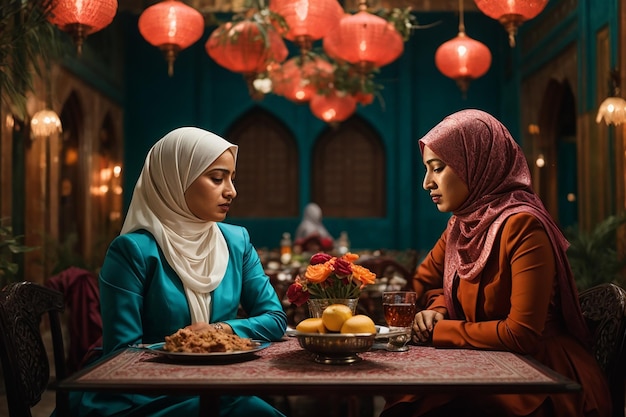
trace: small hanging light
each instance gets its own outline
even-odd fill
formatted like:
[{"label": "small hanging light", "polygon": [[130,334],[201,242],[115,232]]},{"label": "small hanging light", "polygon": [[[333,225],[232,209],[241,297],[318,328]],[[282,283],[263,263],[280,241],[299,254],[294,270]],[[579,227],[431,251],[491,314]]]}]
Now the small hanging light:
[{"label": "small hanging light", "polygon": [[522,23],[535,17],[544,9],[549,0],[474,0],[478,9],[488,16],[499,21],[504,27],[509,35],[509,43],[511,47],[515,47],[515,38],[518,28]]},{"label": "small hanging light", "polygon": [[32,118],[30,123],[31,125],[31,133],[34,138],[45,138],[57,133],[62,133],[62,125],[59,116],[53,110],[45,109],[35,113]]},{"label": "small hanging light", "polygon": [[488,48],[482,43],[473,39],[466,35],[464,23],[463,4],[463,0],[459,0],[459,33],[455,38],[440,45],[435,54],[435,62],[438,69],[446,76],[455,80],[462,93],[465,94],[471,81],[484,75],[488,70],[491,64],[492,56]]},{"label": "small hanging light", "polygon": [[116,14],[118,6],[117,0],[51,0],[48,18],[49,21],[63,31],[69,33],[72,37],[77,48],[78,55],[82,54],[82,47],[84,40],[87,36],[104,28],[110,24]]},{"label": "small hanging light", "polygon": [[312,113],[320,119],[328,123],[334,123],[343,121],[350,117],[356,110],[356,100],[352,95],[334,90],[325,95],[315,94],[311,99],[309,105]]},{"label": "small hanging light", "polygon": [[605,99],[601,104],[597,113],[596,122],[600,123],[603,119],[608,126],[610,124],[619,125],[626,122],[626,100],[620,97],[620,75],[619,70],[615,69],[610,72],[610,91],[611,96]]},{"label": "small hanging light", "polygon": [[328,55],[357,66],[362,74],[370,72],[375,68],[384,66],[394,61],[402,54],[404,47],[404,40],[393,25],[383,18],[367,12],[366,0],[360,0],[359,11],[353,15],[344,15],[337,26],[330,30],[323,40],[323,48]]},{"label": "small hanging light", "polygon": [[624,123],[626,120],[626,100],[620,97],[610,97],[601,102],[595,122],[600,123],[603,119],[607,125],[611,124],[618,125]]},{"label": "small hanging light", "polygon": [[204,18],[200,12],[178,0],[164,0],[145,9],[139,18],[138,24],[141,35],[151,44],[162,50],[168,63],[168,75],[173,77],[173,67],[175,59],[180,51],[187,48],[200,39],[204,31]]},{"label": "small hanging light", "polygon": [[310,50],[313,42],[323,38],[331,29],[337,25],[344,13],[343,9],[337,0],[271,0],[269,7],[271,11],[283,17],[289,29],[282,36],[298,45],[302,49],[303,53]]}]

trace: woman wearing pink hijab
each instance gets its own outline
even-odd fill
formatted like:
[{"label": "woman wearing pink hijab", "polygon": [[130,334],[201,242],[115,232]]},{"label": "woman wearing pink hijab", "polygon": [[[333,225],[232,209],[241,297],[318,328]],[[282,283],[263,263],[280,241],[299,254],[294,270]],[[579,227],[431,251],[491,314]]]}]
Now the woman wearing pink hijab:
[{"label": "woman wearing pink hijab", "polygon": [[492,116],[480,110],[464,110],[448,116],[419,141],[426,172],[423,185],[439,211],[452,213],[445,231],[417,270],[412,283],[426,309],[417,313],[413,326],[413,342],[441,347],[500,350],[528,355],[582,386],[581,392],[562,394],[491,395],[464,397],[407,395],[388,399],[382,416],[547,416],[554,417],[593,416],[602,417],[611,415],[609,391],[603,374],[589,348],[589,335],[580,308],[577,291],[566,254],[568,243],[532,188],[530,174],[525,156],[506,128]]}]

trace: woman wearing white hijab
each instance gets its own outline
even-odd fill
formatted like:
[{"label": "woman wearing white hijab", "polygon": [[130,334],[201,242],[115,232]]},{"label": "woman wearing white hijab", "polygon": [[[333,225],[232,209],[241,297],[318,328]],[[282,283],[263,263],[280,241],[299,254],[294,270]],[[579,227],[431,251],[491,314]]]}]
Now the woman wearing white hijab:
[{"label": "woman wearing white hijab", "polygon": [[[276,341],[281,339],[286,328],[286,317],[279,300],[265,273],[245,228],[222,223],[236,194],[234,183],[237,147],[217,135],[198,128],[184,127],[171,131],[155,144],[150,151],[136,185],[121,233],[110,245],[100,275],[100,291],[103,326],[103,352],[105,356],[129,345],[159,342],[183,327],[199,328],[211,325],[228,333],[259,340]],[[123,395],[100,393],[72,393],[73,415],[88,416],[160,417],[197,415],[199,406],[198,397]],[[283,416],[280,412],[258,397],[222,397],[219,413],[224,416]],[[236,318],[240,304],[246,313],[246,318]]]},{"label": "woman wearing white hijab", "polygon": [[295,237],[295,244],[301,247],[307,252],[316,252],[320,250],[326,251],[332,249],[334,245],[334,240],[332,236],[325,227],[322,220],[322,208],[316,203],[311,202],[304,207],[302,219],[296,230]]},{"label": "woman wearing white hijab", "polygon": [[322,208],[317,204],[312,202],[307,204],[303,211],[303,217],[297,228],[295,236],[296,239],[305,239],[311,236],[317,236],[321,238],[327,238],[332,239],[332,237],[324,225],[322,219]]}]

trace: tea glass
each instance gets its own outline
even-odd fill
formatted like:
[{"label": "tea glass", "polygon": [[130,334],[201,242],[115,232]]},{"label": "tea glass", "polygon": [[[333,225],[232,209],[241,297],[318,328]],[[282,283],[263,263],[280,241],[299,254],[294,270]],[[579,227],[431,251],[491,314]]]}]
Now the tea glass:
[{"label": "tea glass", "polygon": [[409,347],[405,345],[410,341],[412,324],[417,310],[417,293],[412,291],[385,291],[382,295],[383,310],[386,322],[389,327],[389,331],[395,333],[400,332],[400,334],[390,337],[386,348],[390,351],[407,351]]}]

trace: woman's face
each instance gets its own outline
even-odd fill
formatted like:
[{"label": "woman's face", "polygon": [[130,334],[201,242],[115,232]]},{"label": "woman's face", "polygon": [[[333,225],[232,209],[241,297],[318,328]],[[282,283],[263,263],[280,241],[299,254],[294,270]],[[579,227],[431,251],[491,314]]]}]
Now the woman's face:
[{"label": "woman's face", "polygon": [[231,202],[236,196],[236,191],[234,186],[235,168],[235,162],[233,154],[227,150],[208,167],[188,188],[185,192],[185,200],[189,209],[194,215],[203,220],[219,222],[224,220],[230,207]]},{"label": "woman's face", "polygon": [[467,186],[453,170],[448,166],[426,145],[423,151],[423,162],[426,168],[426,172],[423,183],[423,188],[430,192],[431,199],[436,204],[439,211],[444,212],[453,212],[459,208],[465,201],[469,195],[469,190]]}]

